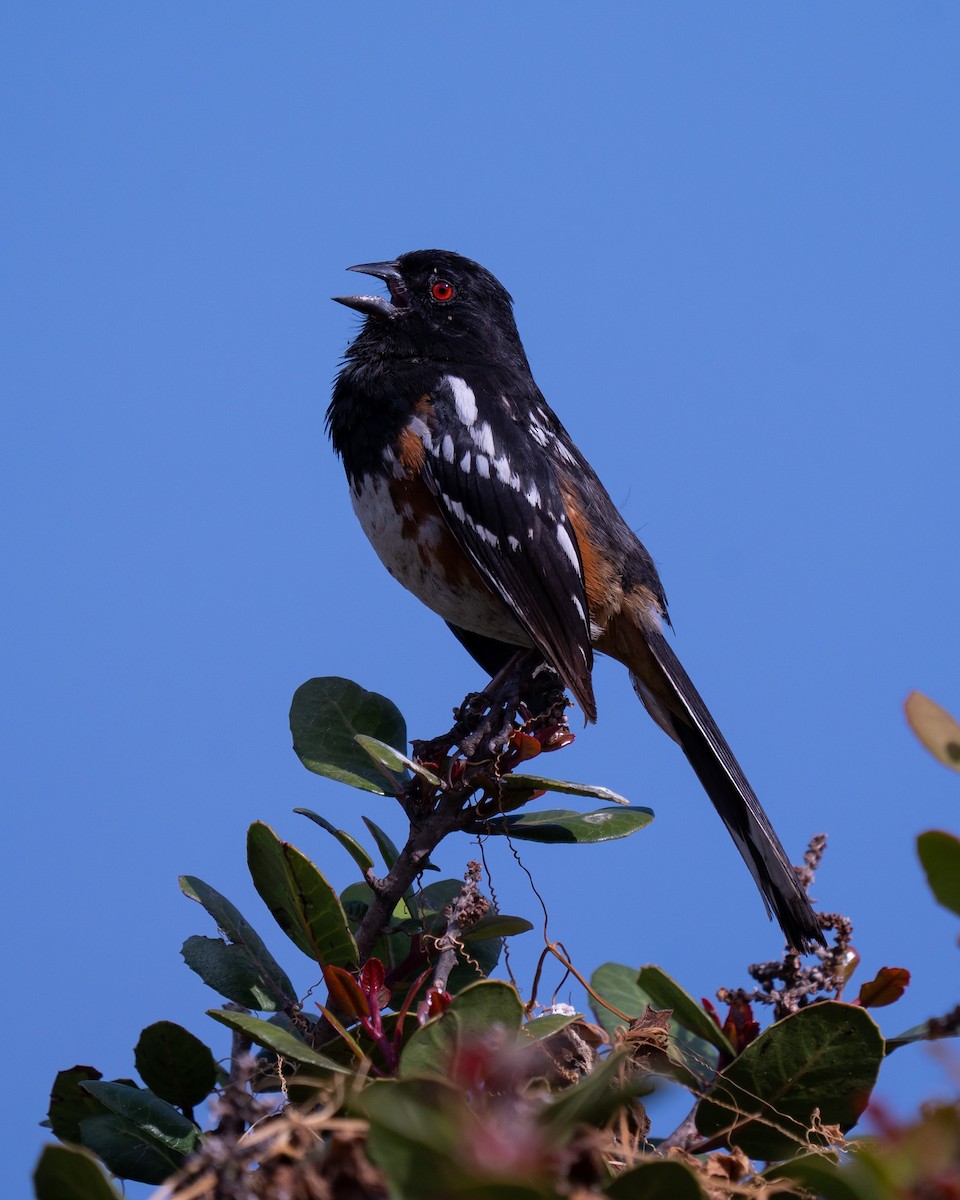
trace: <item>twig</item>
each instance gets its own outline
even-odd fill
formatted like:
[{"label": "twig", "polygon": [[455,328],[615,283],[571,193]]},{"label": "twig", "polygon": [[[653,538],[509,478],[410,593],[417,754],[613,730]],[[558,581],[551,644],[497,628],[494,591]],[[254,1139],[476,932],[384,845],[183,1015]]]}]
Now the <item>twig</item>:
[{"label": "twig", "polygon": [[661,1153],[674,1149],[688,1150],[703,1139],[697,1128],[695,1122],[695,1116],[697,1109],[696,1103],[683,1121],[665,1138],[660,1142],[658,1148]]},{"label": "twig", "polygon": [[[214,1132],[216,1136],[230,1140],[235,1140],[241,1137],[246,1127],[248,1102],[251,1098],[249,1089],[250,1071],[249,1058],[252,1046],[249,1036],[235,1029],[232,1033],[229,1076],[223,1096],[220,1121]],[[230,1001],[223,1007],[227,1010],[249,1015],[249,1010],[240,1004]]]},{"label": "twig", "polygon": [[436,947],[440,952],[433,979],[432,988],[438,991],[445,991],[450,973],[456,964],[458,948],[461,944],[460,939],[462,931],[477,923],[490,909],[489,902],[480,894],[481,864],[471,860],[467,865],[463,886],[457,897],[445,910],[447,924],[444,933],[436,942]]},{"label": "twig", "polygon": [[[449,833],[467,826],[475,815],[469,804],[476,791],[497,794],[499,777],[520,763],[504,753],[504,747],[517,726],[516,717],[520,712],[524,731],[556,737],[557,730],[567,730],[563,713],[568,704],[558,677],[535,656],[525,652],[515,658],[484,692],[469,695],[454,713],[455,723],[450,732],[428,741],[413,741],[415,757],[438,768],[438,774],[446,774],[439,788],[432,789],[418,778],[401,801],[411,823],[408,839],[390,871],[383,878],[367,875],[374,896],[355,934],[361,965],[368,959],[379,937],[388,926],[396,906],[424,868],[435,848]],[[455,745],[460,750],[447,761]]]}]

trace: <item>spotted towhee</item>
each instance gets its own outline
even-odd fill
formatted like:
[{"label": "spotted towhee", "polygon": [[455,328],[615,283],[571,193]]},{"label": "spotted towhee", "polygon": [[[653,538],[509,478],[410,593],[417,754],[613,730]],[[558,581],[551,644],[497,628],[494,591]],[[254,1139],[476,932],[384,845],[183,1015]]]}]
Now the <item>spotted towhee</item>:
[{"label": "spotted towhee", "polygon": [[823,940],[818,921],[779,840],[731,751],[665,637],[668,604],[653,561],[536,387],[514,320],[511,297],[495,277],[475,262],[448,251],[424,250],[403,254],[398,260],[350,268],[386,281],[390,296],[336,297],[368,318],[347,351],[327,415],[329,432],[349,479],[352,502],[364,531],[391,574],[445,620],[481,665],[492,674],[519,648],[534,648],[556,670],[592,722],[597,717],[591,675],[594,648],[626,664],[635,688],[651,717],[684,751],[792,946],[804,952]]}]

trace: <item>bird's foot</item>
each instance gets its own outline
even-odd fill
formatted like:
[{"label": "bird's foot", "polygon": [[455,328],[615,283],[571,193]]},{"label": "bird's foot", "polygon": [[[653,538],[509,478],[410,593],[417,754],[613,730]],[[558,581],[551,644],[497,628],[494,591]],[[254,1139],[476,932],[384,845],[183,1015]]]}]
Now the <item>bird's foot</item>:
[{"label": "bird's foot", "polygon": [[567,728],[564,714],[568,704],[560,678],[534,651],[519,651],[482,691],[469,694],[454,712],[455,723],[447,733],[428,741],[414,741],[413,746],[414,755],[423,762],[439,763],[457,749],[457,758],[473,763],[494,760],[503,750],[515,730],[521,727],[532,733],[557,727]]}]

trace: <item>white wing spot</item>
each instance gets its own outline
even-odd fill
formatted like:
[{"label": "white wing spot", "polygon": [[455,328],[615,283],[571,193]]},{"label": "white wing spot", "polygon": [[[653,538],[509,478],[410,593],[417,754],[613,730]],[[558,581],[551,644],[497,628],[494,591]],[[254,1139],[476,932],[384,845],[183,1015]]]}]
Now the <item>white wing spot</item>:
[{"label": "white wing spot", "polygon": [[467,519],[463,505],[459,502],[444,494],[443,497],[444,502],[451,513],[459,520],[466,523]]},{"label": "white wing spot", "polygon": [[579,599],[575,594],[572,598],[573,603],[581,619],[586,623],[586,616],[582,605]]},{"label": "white wing spot", "polygon": [[539,508],[541,504],[541,497],[538,489],[535,483],[531,483],[531,484],[526,492],[526,498],[531,505],[536,508]]},{"label": "white wing spot", "polygon": [[484,541],[488,542],[491,546],[496,547],[500,544],[496,534],[479,524],[475,524],[474,527],[476,532]]},{"label": "white wing spot", "polygon": [[505,454],[496,459],[493,465],[500,481],[518,491],[520,490],[520,481],[518,476],[512,472],[509,460]]},{"label": "white wing spot", "polygon": [[576,549],[568,534],[564,524],[558,524],[556,531],[557,538],[563,550],[575,568],[578,574],[580,574],[580,564]]},{"label": "white wing spot", "polygon": [[449,463],[453,464],[454,458],[454,447],[453,440],[450,434],[447,434],[443,437],[441,449],[443,458]]},{"label": "white wing spot", "polygon": [[520,550],[520,541],[514,535],[508,535],[508,547],[515,552]]},{"label": "white wing spot", "polygon": [[425,422],[419,416],[414,416],[409,420],[408,427],[412,433],[419,437],[428,451],[434,452],[432,437],[429,429]]},{"label": "white wing spot", "polygon": [[465,426],[471,427],[475,424],[478,414],[478,409],[474,392],[461,377],[447,376],[446,381],[452,393],[458,417]]},{"label": "white wing spot", "polygon": [[489,460],[484,454],[477,454],[476,458],[477,474],[483,478],[489,478],[490,473],[489,464]]},{"label": "white wing spot", "polygon": [[465,453],[459,464],[461,469],[464,473],[469,474],[471,470],[471,453],[468,449]]},{"label": "white wing spot", "polygon": [[475,427],[471,427],[471,434],[477,446],[486,454],[491,458],[495,458],[495,450],[493,438],[492,429],[488,422],[483,422],[478,431]]},{"label": "white wing spot", "polygon": [[535,421],[531,421],[530,428],[530,433],[533,438],[540,446],[545,448],[548,443],[548,435]]}]

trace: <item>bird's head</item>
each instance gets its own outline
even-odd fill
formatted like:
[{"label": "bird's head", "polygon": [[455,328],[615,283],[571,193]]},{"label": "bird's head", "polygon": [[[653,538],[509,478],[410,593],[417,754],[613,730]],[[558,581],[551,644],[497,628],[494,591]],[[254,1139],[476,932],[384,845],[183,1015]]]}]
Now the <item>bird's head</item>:
[{"label": "bird's head", "polygon": [[333,297],[337,301],[368,317],[360,338],[377,344],[383,353],[460,362],[502,360],[524,355],[512,312],[512,298],[498,280],[481,265],[452,251],[420,250],[403,254],[395,261],[361,264],[347,269],[382,279],[389,289],[389,297],[365,294]]}]

